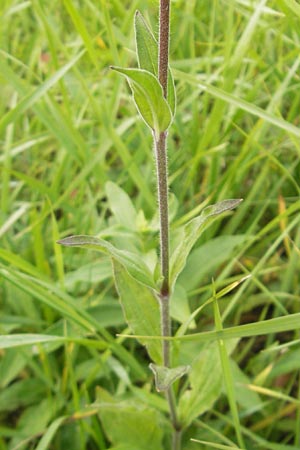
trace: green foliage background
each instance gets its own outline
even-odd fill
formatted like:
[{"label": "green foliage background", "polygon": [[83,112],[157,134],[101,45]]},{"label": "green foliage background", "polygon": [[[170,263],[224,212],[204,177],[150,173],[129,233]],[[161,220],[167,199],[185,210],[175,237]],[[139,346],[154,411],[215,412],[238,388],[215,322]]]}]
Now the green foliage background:
[{"label": "green foliage background", "polygon": [[[73,234],[87,234],[110,240],[119,248],[139,253],[148,267],[154,270],[157,260],[158,228],[155,180],[151,137],[143,121],[138,117],[125,81],[107,68],[112,64],[124,67],[135,67],[133,17],[138,8],[157,31],[157,1],[1,0],[0,7],[1,156],[0,269],[0,335],[26,334],[29,340],[1,338],[0,387],[0,449],[78,449],[133,448],[132,441],[121,447],[127,431],[124,415],[135,421],[144,409],[150,424],[168,434],[165,399],[155,392],[145,349],[133,340],[115,336],[119,333],[129,334],[114,288],[109,257],[77,249],[63,249],[56,244],[57,239]],[[228,198],[245,198],[236,211],[208,229],[197,243],[177,284],[172,305],[174,332],[212,295],[212,277],[217,292],[251,273],[250,277],[218,302],[224,328],[284,316],[288,320],[299,311],[299,220],[300,132],[299,123],[300,7],[294,0],[255,1],[245,0],[177,0],[172,2],[171,60],[177,93],[177,113],[169,135],[169,160],[172,230],[175,240],[177,227],[198,214],[206,205]],[[254,323],[251,336],[232,345],[231,368],[246,448],[280,449],[300,448],[299,331],[276,332],[266,324],[265,336],[260,336]],[[219,382],[221,368],[217,365],[202,375],[213,378],[206,393],[209,410],[194,423],[184,437],[184,449],[213,447],[189,442],[189,437],[235,447],[235,427],[229,414],[227,397]],[[188,333],[214,330],[214,310],[208,305],[192,320]],[[120,434],[108,428],[116,414],[99,412],[99,404],[120,404]],[[203,343],[188,340],[181,357],[184,364],[198,359]],[[168,448],[167,437],[159,433],[154,438],[155,449]],[[44,345],[38,335],[58,336]],[[194,388],[201,390],[194,379]]]}]

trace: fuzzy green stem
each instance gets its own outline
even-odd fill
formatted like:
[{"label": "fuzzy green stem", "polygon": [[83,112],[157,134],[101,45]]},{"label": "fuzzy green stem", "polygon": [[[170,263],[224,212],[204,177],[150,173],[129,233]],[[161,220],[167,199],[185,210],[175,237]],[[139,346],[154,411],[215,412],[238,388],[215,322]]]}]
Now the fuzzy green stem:
[{"label": "fuzzy green stem", "polygon": [[[167,145],[166,147],[167,132],[162,132],[159,135],[158,141],[155,137],[156,163],[157,171],[158,193],[159,214],[160,220],[160,252],[162,280],[161,295],[168,303],[169,291],[169,234],[168,211],[168,189],[167,156]],[[168,333],[170,328],[168,327]]]},{"label": "fuzzy green stem", "polygon": [[[168,207],[168,176],[167,153],[167,131],[154,136],[156,157],[157,179],[160,226],[160,251],[162,282],[160,293],[161,317],[161,333],[163,337],[171,336],[170,299],[169,272],[169,230]],[[170,33],[170,0],[160,0],[159,19],[159,42],[158,65],[158,77],[164,93],[164,97],[167,98],[168,84],[169,37]],[[176,401],[172,385],[167,391],[166,395],[169,407],[171,420],[173,428],[172,450],[180,450],[181,446],[181,438],[182,430],[177,417]],[[164,367],[170,367],[170,344],[168,340],[163,340],[162,346],[163,360]]]},{"label": "fuzzy green stem", "polygon": [[159,57],[158,66],[159,80],[162,86],[165,98],[167,97],[168,77],[168,71],[169,49],[170,21],[170,0],[160,0],[159,21]]}]

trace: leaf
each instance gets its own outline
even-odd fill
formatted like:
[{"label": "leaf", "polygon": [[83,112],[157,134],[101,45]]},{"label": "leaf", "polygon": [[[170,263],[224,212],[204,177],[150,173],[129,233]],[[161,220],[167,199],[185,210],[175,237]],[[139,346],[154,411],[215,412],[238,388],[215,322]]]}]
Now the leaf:
[{"label": "leaf", "polygon": [[108,181],[105,185],[105,191],[108,198],[109,206],[119,224],[122,225],[132,231],[136,230],[136,224],[137,214],[132,202],[127,193],[122,189],[115,183]]},{"label": "leaf", "polygon": [[154,131],[157,136],[162,132],[167,130],[172,120],[172,116],[170,108],[166,100],[163,95],[162,87],[156,77],[151,73],[142,69],[131,69],[133,68],[126,69],[118,67],[110,67],[114,70],[126,76],[132,91],[137,108],[141,116],[149,127]]},{"label": "leaf", "polygon": [[[55,406],[55,402],[48,396],[44,395],[39,401],[23,410],[18,420],[18,430],[24,440],[25,436],[31,437],[43,433],[47,425],[56,411]],[[19,440],[19,438],[16,439]]]},{"label": "leaf", "polygon": [[[32,92],[28,94],[23,96],[22,100],[12,109],[2,116],[0,120],[0,132],[2,132],[8,124],[14,121],[21,115],[25,112],[43,97],[71,68],[78,62],[80,58],[84,55],[85,51],[83,51],[78,54],[70,61],[59,69],[54,74],[41,84]],[[3,61],[2,59],[1,64],[2,66]]]},{"label": "leaf", "polygon": [[21,408],[26,407],[33,404],[40,403],[42,397],[43,399],[47,393],[47,389],[43,381],[37,378],[30,378],[15,382],[1,391],[0,396],[0,412],[8,412],[16,410],[20,410]]},{"label": "leaf", "polygon": [[180,422],[186,427],[196,418],[211,408],[220,395],[222,390],[222,374],[218,348],[215,343],[208,346],[205,350],[201,351],[198,357],[193,363],[189,373],[190,389],[186,390],[180,398],[179,403],[178,411]]},{"label": "leaf", "polygon": [[[135,23],[134,23],[136,42],[136,48],[139,68],[149,71],[158,79],[158,43],[141,13],[138,10],[135,15]],[[168,89],[167,98],[173,117],[175,116],[176,102],[176,96],[174,82],[170,67],[168,70]]]},{"label": "leaf", "polygon": [[[230,93],[205,83],[201,81],[197,80],[197,85],[211,95],[224,101],[231,105],[235,106],[255,116],[260,118],[273,125],[299,138],[300,136],[300,128],[285,120],[272,114],[265,110]],[[191,79],[186,79],[186,81],[191,81]]]},{"label": "leaf", "polygon": [[170,285],[173,287],[179,274],[181,273],[186,263],[187,258],[194,245],[208,224],[212,222],[216,216],[233,209],[243,200],[240,199],[233,199],[229,200],[225,200],[205,208],[199,216],[193,219],[181,228],[181,234],[178,246],[175,249],[171,257],[170,264],[171,269],[170,272]]},{"label": "leaf", "polygon": [[49,445],[56,433],[59,428],[67,418],[67,416],[63,416],[56,419],[55,419],[47,429],[45,433],[39,442],[35,450],[47,450],[49,447]]},{"label": "leaf", "polygon": [[202,245],[191,252],[184,269],[179,278],[178,282],[182,285],[187,287],[188,291],[191,291],[199,287],[203,278],[213,275],[215,269],[228,260],[233,253],[234,249],[247,239],[247,235],[221,235],[206,242]]},{"label": "leaf", "polygon": [[[182,324],[188,321],[191,315],[191,312],[188,297],[186,291],[183,286],[177,283],[171,295],[170,302],[170,313],[172,318],[176,320]],[[195,328],[195,323],[193,319],[189,325],[189,328]]]},{"label": "leaf", "polygon": [[178,379],[185,375],[190,370],[190,366],[186,365],[187,366],[179,366],[174,368],[170,368],[163,366],[159,366],[151,363],[149,366],[154,374],[155,378],[155,383],[157,391],[164,391],[168,390],[171,385]]},{"label": "leaf", "polygon": [[271,334],[272,333],[278,333],[295,330],[299,329],[300,317],[300,312],[266,320],[225,328],[221,330],[200,332],[202,333],[196,333],[174,338],[169,340],[176,340],[184,342],[187,341],[209,342],[221,339],[228,339],[248,337]]},{"label": "leaf", "polygon": [[233,377],[235,384],[234,386],[237,400],[239,404],[246,412],[260,408],[263,409],[263,403],[258,394],[254,391],[250,390],[248,386],[252,383],[248,376],[243,372],[235,361],[231,359],[230,364]]},{"label": "leaf", "polygon": [[[27,352],[23,350],[21,353],[19,349],[14,348],[1,353],[1,357],[0,364],[0,389],[2,389],[9,385],[16,377],[17,379],[18,374],[22,372],[27,364]],[[0,339],[1,342],[1,336]]]},{"label": "leaf", "polygon": [[145,20],[140,11],[136,11],[135,15],[134,26],[136,42],[136,49],[138,61],[139,68],[146,70],[157,76],[158,72],[158,43],[153,34],[150,28],[147,24]]},{"label": "leaf", "polygon": [[140,282],[152,288],[155,288],[153,278],[146,264],[140,259],[138,255],[123,250],[119,250],[110,243],[102,239],[96,237],[83,235],[78,235],[76,236],[71,236],[58,241],[56,242],[65,246],[85,248],[95,250],[106,254],[112,257],[125,267],[128,271],[130,275]]},{"label": "leaf", "polygon": [[[0,276],[19,288],[21,292],[42,303],[48,306],[62,315],[62,317],[67,319],[89,333],[93,334],[97,331],[103,339],[97,338],[97,347],[102,349],[107,348],[107,343],[109,343],[110,348],[122,361],[126,363],[136,375],[142,379],[146,377],[145,371],[139,363],[123,345],[115,340],[107,330],[101,327],[95,318],[86,311],[82,305],[80,305],[70,296],[51,283],[44,282],[36,278],[34,279],[18,272],[15,268],[8,268],[2,269],[0,264]],[[89,345],[91,339],[85,339],[83,343],[81,337],[80,340],[84,346]],[[63,341],[68,341],[65,337]]]},{"label": "leaf", "polygon": [[48,335],[30,334],[16,334],[12,335],[0,335],[0,349],[10,348],[29,345],[36,345],[41,343],[58,342],[62,342],[66,341],[64,337]]},{"label": "leaf", "polygon": [[235,446],[234,447],[225,445],[219,444],[212,442],[200,440],[195,439],[191,439],[192,442],[203,444],[212,448],[223,450],[239,450],[239,448]]},{"label": "leaf", "polygon": [[97,389],[97,401],[94,405],[99,408],[99,415],[106,434],[111,443],[118,448],[122,449],[157,450],[163,450],[162,444],[163,430],[161,423],[162,418],[159,412],[153,408],[148,407],[144,405],[139,401],[129,400],[117,401],[102,389]]},{"label": "leaf", "polygon": [[[299,3],[295,0],[283,0],[283,2],[291,11],[292,12],[300,18],[300,7]],[[281,3],[282,0],[279,2]]]},{"label": "leaf", "polygon": [[[133,333],[150,336],[155,335],[160,335],[160,313],[158,300],[152,290],[140,283],[128,273],[126,269],[117,260],[113,258],[113,268],[116,286],[119,294],[120,300],[126,320]],[[161,349],[162,345],[159,340],[155,341],[141,339],[140,342],[147,347],[148,352],[153,361],[159,364],[161,363]]]}]

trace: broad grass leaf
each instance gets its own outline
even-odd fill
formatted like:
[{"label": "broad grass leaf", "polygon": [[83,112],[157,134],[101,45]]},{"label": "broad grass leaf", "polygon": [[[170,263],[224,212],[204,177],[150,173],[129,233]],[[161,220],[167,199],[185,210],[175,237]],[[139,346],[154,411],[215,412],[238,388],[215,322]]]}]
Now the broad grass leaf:
[{"label": "broad grass leaf", "polygon": [[58,241],[59,244],[71,247],[80,247],[95,250],[106,254],[112,257],[125,267],[131,276],[140,282],[152,288],[155,288],[153,278],[146,264],[140,259],[138,255],[123,250],[119,250],[110,243],[102,239],[96,237],[83,235],[79,235],[75,236],[71,236]]},{"label": "broad grass leaf", "polygon": [[[135,27],[136,46],[139,68],[149,71],[158,78],[158,43],[151,30],[141,13],[137,10],[135,17]],[[174,118],[176,107],[176,96],[174,82],[170,67],[168,70],[168,86],[167,99],[173,116]]]},{"label": "broad grass leaf", "polygon": [[162,418],[159,412],[153,408],[148,407],[139,401],[129,400],[118,401],[111,396],[103,389],[97,389],[97,399],[94,405],[99,408],[99,416],[106,434],[110,442],[117,448],[125,449],[126,448],[144,450],[163,450],[162,443],[163,433]]},{"label": "broad grass leaf", "polygon": [[105,185],[105,191],[107,196],[110,209],[113,213],[118,223],[122,225],[132,231],[136,230],[137,213],[130,198],[126,192],[122,189],[115,183],[108,181]]},{"label": "broad grass leaf", "polygon": [[149,366],[153,373],[155,377],[155,383],[157,391],[164,391],[168,390],[171,385],[177,380],[186,374],[190,370],[190,366],[178,366],[173,368],[169,368],[164,366],[159,366],[151,363]]},{"label": "broad grass leaf", "polygon": [[157,136],[162,132],[167,130],[172,120],[172,114],[168,103],[164,97],[162,88],[157,78],[152,73],[142,69],[136,69],[128,68],[128,69],[117,67],[112,67],[112,69],[127,77],[138,110],[141,116],[149,127],[153,130]]},{"label": "broad grass leaf", "polygon": [[[139,335],[150,336],[154,335],[156,336],[160,335],[160,313],[158,300],[153,291],[146,286],[140,283],[128,273],[128,271],[117,260],[113,258],[113,267],[115,282],[125,317],[128,324],[134,334]],[[161,348],[162,346],[160,340],[141,340],[140,342],[147,347],[148,353],[154,362],[161,365]]]},{"label": "broad grass leaf", "polygon": [[185,266],[187,258],[194,245],[206,227],[218,216],[227,211],[234,209],[242,201],[239,199],[233,199],[229,200],[225,200],[205,208],[199,216],[193,219],[183,226],[180,232],[181,234],[179,241],[179,243],[175,249],[171,257],[170,264],[171,269],[170,272],[170,285],[173,287],[179,274],[180,274]]}]

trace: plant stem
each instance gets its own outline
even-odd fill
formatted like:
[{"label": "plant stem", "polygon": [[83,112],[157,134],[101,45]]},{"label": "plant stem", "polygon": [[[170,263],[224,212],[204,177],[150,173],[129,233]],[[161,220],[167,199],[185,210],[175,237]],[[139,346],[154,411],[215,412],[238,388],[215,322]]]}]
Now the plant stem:
[{"label": "plant stem", "polygon": [[[161,309],[161,328],[162,336],[170,336],[171,332],[171,324],[169,308],[169,234],[168,207],[168,178],[167,155],[167,131],[159,133],[159,136],[154,136],[155,141],[156,159],[159,209],[160,225],[160,252],[161,264],[162,284],[160,293]],[[170,6],[170,0],[160,0],[159,21],[158,77],[163,90],[164,96],[167,97],[168,79],[169,38]],[[162,346],[163,354],[163,362],[166,367],[170,367],[170,345],[167,340],[163,340]]]},{"label": "plant stem", "polygon": [[[162,282],[160,293],[161,317],[161,333],[163,337],[171,336],[170,299],[169,272],[169,230],[168,207],[168,176],[167,153],[167,130],[159,134],[154,136],[156,159],[159,210],[160,224],[160,251]],[[169,35],[170,23],[170,0],[160,0],[159,19],[159,41],[158,64],[158,77],[164,93],[164,97],[167,98],[168,84]],[[169,407],[171,420],[173,428],[172,447],[173,450],[180,450],[181,446],[181,436],[182,432],[177,416],[176,401],[172,385],[167,391],[166,395]],[[162,346],[163,360],[164,367],[170,367],[170,344],[168,340],[163,340]]]},{"label": "plant stem", "polygon": [[169,51],[170,17],[170,0],[160,0],[159,21],[159,55],[158,68],[159,80],[162,86],[165,98],[167,97],[168,77],[168,67]]},{"label": "plant stem", "polygon": [[[157,141],[155,137],[156,163],[157,171],[158,193],[159,214],[160,220],[160,252],[162,280],[161,295],[163,301],[168,303],[169,293],[169,234],[168,211],[168,195],[167,150],[166,140],[167,138],[167,132],[161,132]],[[165,331],[170,332],[170,326],[165,326]]]}]

